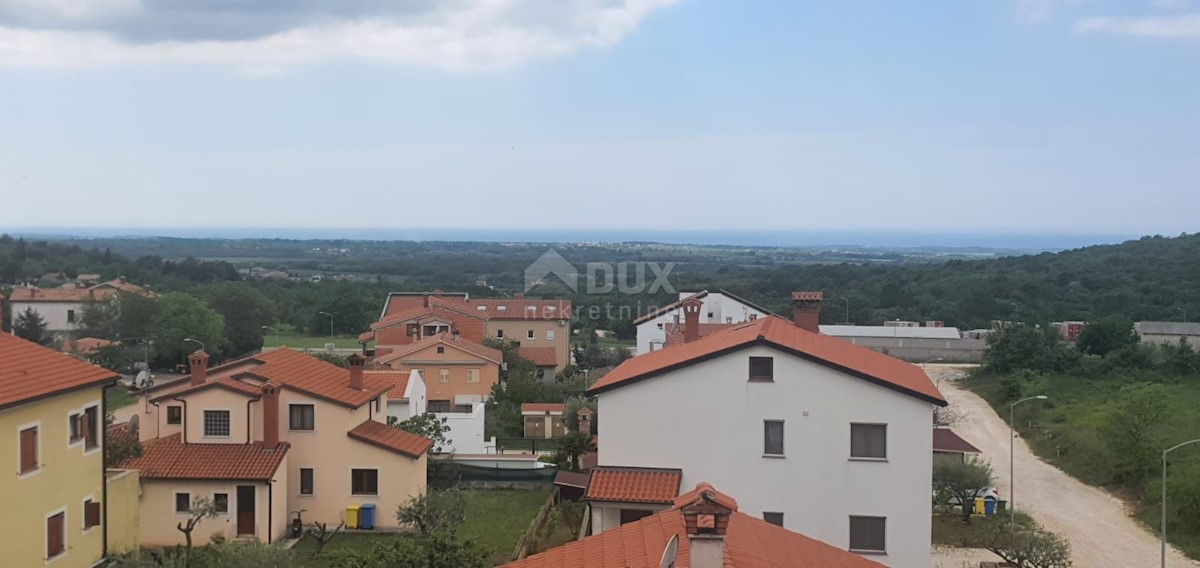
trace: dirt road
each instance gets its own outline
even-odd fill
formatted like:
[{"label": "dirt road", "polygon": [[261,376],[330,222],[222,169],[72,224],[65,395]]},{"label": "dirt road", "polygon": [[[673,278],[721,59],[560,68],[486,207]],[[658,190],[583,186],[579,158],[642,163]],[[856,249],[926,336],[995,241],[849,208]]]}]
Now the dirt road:
[{"label": "dirt road", "polygon": [[[1132,518],[1122,502],[1105,491],[1085,484],[1035,457],[1022,440],[1017,438],[1015,449],[1016,477],[1016,508],[1030,514],[1045,527],[1070,541],[1075,566],[1082,568],[1126,568],[1155,567],[1159,565],[1160,545],[1158,537]],[[966,418],[965,422],[955,426],[954,430],[981,450],[985,459],[990,460],[1002,495],[1009,496],[1009,429],[1007,423],[980,397],[958,387],[950,377],[957,373],[956,369],[931,366],[927,369],[932,378],[944,377],[938,385],[952,406]],[[1200,566],[1172,548],[1168,556],[1168,566],[1175,568]]]}]

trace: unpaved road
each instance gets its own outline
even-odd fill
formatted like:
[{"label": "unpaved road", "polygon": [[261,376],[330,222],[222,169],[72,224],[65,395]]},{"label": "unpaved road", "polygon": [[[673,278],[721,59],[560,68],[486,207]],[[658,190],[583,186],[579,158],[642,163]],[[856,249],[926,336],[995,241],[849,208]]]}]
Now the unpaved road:
[{"label": "unpaved road", "polygon": [[[1016,508],[1030,514],[1046,528],[1066,538],[1072,546],[1074,565],[1081,568],[1123,568],[1158,567],[1160,555],[1160,542],[1157,536],[1133,519],[1122,502],[1104,490],[1087,485],[1037,458],[1021,439],[1016,439]],[[981,397],[955,385],[953,380],[942,379],[939,387],[950,403],[967,421],[954,426],[955,431],[982,451],[985,459],[990,460],[1002,495],[1009,496],[1009,426]],[[1172,548],[1168,555],[1168,566],[1175,568],[1200,566]],[[928,371],[931,377],[954,375],[956,369],[930,365]],[[1023,404],[1038,404],[1032,401]]]}]

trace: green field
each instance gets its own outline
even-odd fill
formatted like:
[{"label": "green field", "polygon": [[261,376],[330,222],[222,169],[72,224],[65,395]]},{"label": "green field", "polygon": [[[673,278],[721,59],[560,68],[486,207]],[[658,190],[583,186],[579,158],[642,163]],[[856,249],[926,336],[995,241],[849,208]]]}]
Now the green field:
[{"label": "green field", "polygon": [[[459,537],[473,539],[489,551],[492,564],[498,564],[509,560],[517,544],[542,505],[549,496],[549,492],[513,490],[466,490],[467,503],[466,518],[459,530]],[[410,536],[391,534],[346,533],[337,535],[326,547],[322,557],[310,558],[315,548],[315,541],[310,537],[305,537],[294,548],[299,566],[311,568],[325,568],[330,566],[327,555],[335,550],[367,550],[376,544]],[[381,510],[380,514],[392,514]]]},{"label": "green field", "polygon": [[124,385],[117,385],[109,387],[105,390],[105,400],[107,408],[110,411],[130,405],[136,402],[136,397]]},{"label": "green field", "polygon": [[[339,349],[356,349],[361,347],[356,337],[350,336],[337,336],[333,338],[326,336],[311,336],[295,334],[279,334],[278,339],[279,345],[297,349],[324,349],[326,343],[334,342]],[[264,337],[264,349],[276,347],[276,334],[268,332]]]}]

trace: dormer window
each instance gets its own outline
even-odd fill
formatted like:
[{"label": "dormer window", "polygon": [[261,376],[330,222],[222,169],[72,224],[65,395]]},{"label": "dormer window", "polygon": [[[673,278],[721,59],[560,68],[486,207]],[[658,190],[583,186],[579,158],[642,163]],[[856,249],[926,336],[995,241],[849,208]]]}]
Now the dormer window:
[{"label": "dormer window", "polygon": [[538,307],[530,305],[532,306],[527,306],[527,311],[530,312],[536,312]]},{"label": "dormer window", "polygon": [[773,357],[749,357],[749,381],[758,382],[773,382]]},{"label": "dormer window", "polygon": [[496,308],[497,311],[505,311],[507,310],[507,306],[505,305],[497,305]]},{"label": "dormer window", "polygon": [[477,308],[478,311],[486,311],[486,309],[487,309],[485,305],[481,305],[477,306]]},{"label": "dormer window", "polygon": [[556,306],[550,305],[551,306],[546,306],[545,310],[548,312],[555,312],[557,308]]}]

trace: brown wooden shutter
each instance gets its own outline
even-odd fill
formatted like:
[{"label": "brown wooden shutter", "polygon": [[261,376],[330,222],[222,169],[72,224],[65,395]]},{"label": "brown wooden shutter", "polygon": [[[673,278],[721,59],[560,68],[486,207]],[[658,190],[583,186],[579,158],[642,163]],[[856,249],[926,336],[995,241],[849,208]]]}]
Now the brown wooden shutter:
[{"label": "brown wooden shutter", "polygon": [[38,468],[38,431],[37,427],[33,427],[20,432],[20,465],[21,473],[29,472]]},{"label": "brown wooden shutter", "polygon": [[84,504],[85,524],[85,528],[89,528],[101,525],[101,503],[90,500]]},{"label": "brown wooden shutter", "polygon": [[64,548],[64,524],[65,516],[63,512],[47,518],[47,558],[52,558],[63,552]]},{"label": "brown wooden shutter", "polygon": [[90,407],[85,410],[83,422],[84,422],[83,434],[86,441],[85,445],[87,449],[92,449],[98,447],[99,443],[98,428],[98,407]]}]

